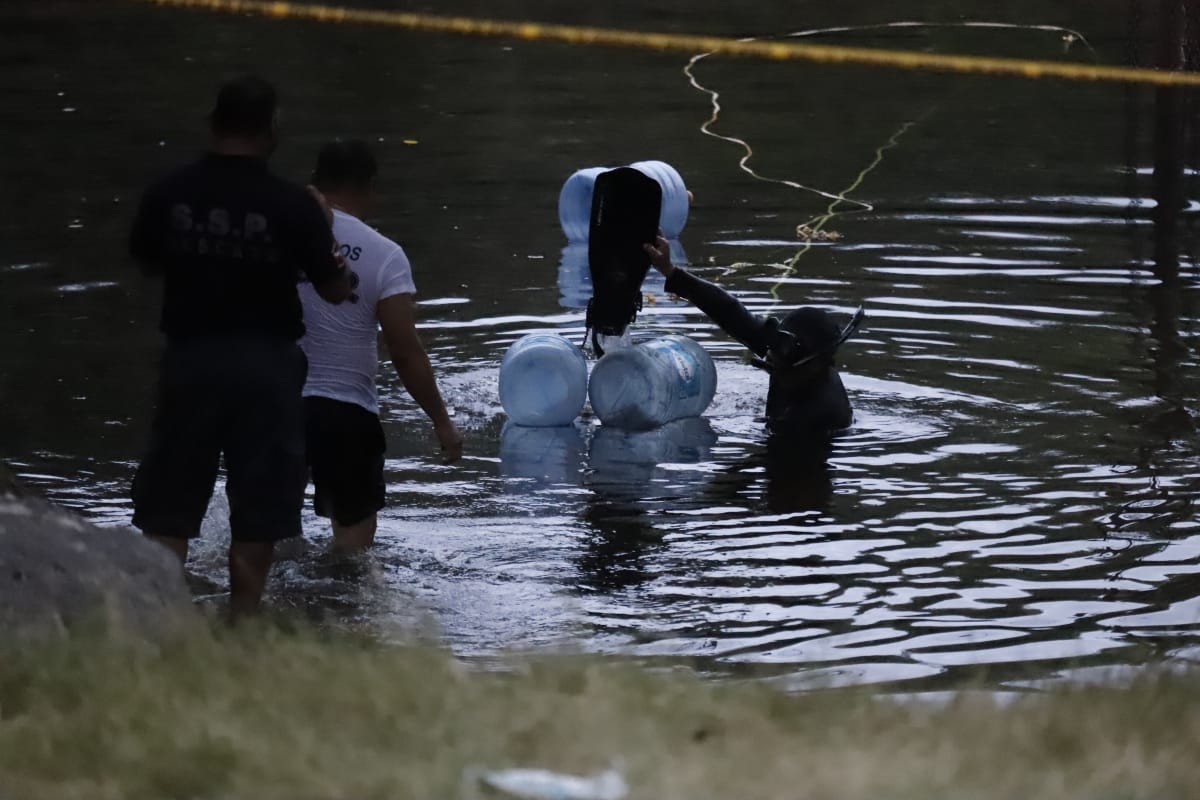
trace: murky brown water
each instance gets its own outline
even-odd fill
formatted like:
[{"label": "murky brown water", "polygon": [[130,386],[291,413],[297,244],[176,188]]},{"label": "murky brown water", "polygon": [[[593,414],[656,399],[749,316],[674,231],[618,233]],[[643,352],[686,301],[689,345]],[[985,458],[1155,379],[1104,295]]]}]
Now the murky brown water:
[{"label": "murky brown water", "polygon": [[[377,223],[407,247],[423,300],[424,333],[448,399],[469,435],[468,458],[458,467],[440,467],[426,423],[393,374],[381,372],[390,450],[390,490],[373,577],[348,576],[318,555],[328,534],[309,516],[310,549],[278,568],[276,602],[322,606],[342,618],[387,627],[428,611],[463,654],[550,644],[697,662],[713,672],[780,677],[795,687],[833,681],[935,688],[986,666],[995,685],[1082,667],[1139,663],[1162,655],[1200,660],[1200,530],[1192,503],[1199,477],[1191,417],[1196,395],[1195,140],[1188,129],[1173,156],[1188,204],[1175,221],[1154,214],[1156,101],[1153,90],[703,58],[691,72],[722,106],[712,131],[749,142],[757,174],[839,194],[883,152],[849,197],[825,226],[842,236],[803,252],[794,229],[826,211],[828,199],[739,170],[740,146],[702,133],[712,96],[690,85],[680,56],[211,16],[92,2],[14,3],[0,7],[0,192],[2,452],[36,485],[106,524],[129,521],[128,484],[145,437],[156,353],[156,285],[139,277],[122,250],[132,206],[146,181],[203,146],[202,117],[225,71],[255,66],[281,83],[287,135],[276,168],[301,180],[320,141],[336,134],[375,139],[385,172]],[[655,158],[677,165],[697,197],[682,243],[693,266],[762,311],[812,304],[845,313],[864,302],[868,322],[843,353],[857,420],[823,471],[801,471],[765,448],[760,420],[766,381],[702,315],[662,299],[640,317],[640,329],[684,331],[706,343],[719,362],[719,395],[706,417],[631,438],[606,430],[504,432],[495,370],[506,345],[526,332],[551,329],[582,337],[582,309],[560,299],[578,292],[555,212],[559,186],[575,168]],[[1085,38],[1069,44],[1062,31],[1001,28],[876,28],[820,35],[819,41],[955,52],[1128,63],[1136,50],[1148,58],[1155,25],[1131,20],[1126,2],[978,4],[974,20],[1067,26]],[[504,8],[461,2],[437,10],[745,36],[903,20],[960,23],[963,3],[756,4],[620,3],[585,10],[538,2]],[[220,583],[223,507],[217,501],[195,571]]]}]

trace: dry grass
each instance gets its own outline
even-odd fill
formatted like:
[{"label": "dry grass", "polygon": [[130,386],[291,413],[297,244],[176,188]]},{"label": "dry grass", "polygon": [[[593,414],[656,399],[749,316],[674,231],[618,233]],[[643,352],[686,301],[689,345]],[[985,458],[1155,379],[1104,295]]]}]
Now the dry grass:
[{"label": "dry grass", "polygon": [[973,799],[1057,798],[1179,800],[1200,796],[1200,678],[1194,675],[1150,675],[1125,688],[1080,687],[1057,689],[1000,707],[976,692],[946,706],[887,703],[865,692],[832,691],[789,696],[760,685],[721,685],[681,672],[648,671],[631,664],[593,658],[553,657],[515,659],[509,673],[468,670],[441,650],[426,645],[384,646],[351,635],[255,629],[232,632],[204,628],[161,647],[90,636],[0,657],[0,798],[122,798],[368,798],[449,800],[460,797],[464,767],[525,765],[580,772],[596,771],[621,756],[635,800],[694,800],[938,798]]}]

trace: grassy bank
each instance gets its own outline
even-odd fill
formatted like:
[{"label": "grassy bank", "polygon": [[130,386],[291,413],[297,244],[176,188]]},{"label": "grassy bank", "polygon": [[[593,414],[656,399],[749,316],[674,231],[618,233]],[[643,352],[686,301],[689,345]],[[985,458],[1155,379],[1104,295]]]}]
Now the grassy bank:
[{"label": "grassy bank", "polygon": [[459,797],[466,766],[538,766],[569,771],[593,772],[622,756],[633,798],[648,800],[751,800],[755,798],[980,798],[1180,799],[1195,797],[1200,786],[1200,676],[1159,675],[1120,689],[1088,688],[1058,689],[999,707],[977,696],[939,707],[878,701],[863,691],[784,695],[762,686],[727,686],[608,660],[565,658],[523,659],[508,673],[469,671],[433,646],[385,647],[343,634],[201,630],[167,647],[124,644],[100,637],[5,653],[0,660],[0,798],[71,798],[368,798],[448,800]]}]

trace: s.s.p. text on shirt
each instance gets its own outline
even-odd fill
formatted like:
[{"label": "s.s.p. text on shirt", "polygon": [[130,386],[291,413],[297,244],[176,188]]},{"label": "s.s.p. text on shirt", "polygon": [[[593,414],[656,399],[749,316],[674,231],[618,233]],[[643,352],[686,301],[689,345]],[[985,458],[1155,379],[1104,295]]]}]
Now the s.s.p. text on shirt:
[{"label": "s.s.p. text on shirt", "polygon": [[304,333],[297,283],[301,274],[318,283],[336,278],[340,271],[332,252],[333,236],[318,203],[303,189],[271,174],[261,157],[208,154],[153,184],[144,194],[130,235],[130,251],[148,273],[163,275],[163,299],[160,328],[172,339],[252,333],[297,339]]}]

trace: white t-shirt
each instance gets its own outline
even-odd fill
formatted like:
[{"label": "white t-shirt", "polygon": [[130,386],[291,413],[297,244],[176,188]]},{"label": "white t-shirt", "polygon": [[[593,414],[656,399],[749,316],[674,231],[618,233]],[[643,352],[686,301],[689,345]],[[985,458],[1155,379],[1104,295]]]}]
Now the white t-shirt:
[{"label": "white t-shirt", "polygon": [[416,294],[410,264],[402,248],[352,215],[334,209],[333,233],[351,275],[353,298],[335,306],[321,299],[311,284],[306,282],[299,286],[306,332],[300,343],[309,361],[307,380],[303,392],[303,396],[318,396],[356,404],[378,415],[377,375],[379,366],[377,304],[382,300],[398,294]]}]

